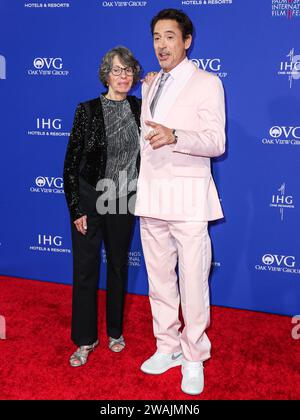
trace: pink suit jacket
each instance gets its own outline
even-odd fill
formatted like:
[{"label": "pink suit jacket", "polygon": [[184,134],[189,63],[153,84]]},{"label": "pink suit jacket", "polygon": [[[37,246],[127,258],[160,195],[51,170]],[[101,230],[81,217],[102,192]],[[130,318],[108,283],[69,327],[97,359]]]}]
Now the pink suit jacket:
[{"label": "pink suit jacket", "polygon": [[[199,69],[190,60],[185,60],[181,66],[181,70],[165,93],[161,95],[159,116],[152,119],[150,111],[150,102],[161,71],[149,85],[143,84],[142,91],[141,134],[140,142],[141,152],[141,164],[138,182],[137,197],[135,215],[150,217],[166,220],[191,221],[207,221],[222,218],[223,215],[215,184],[211,174],[210,163],[210,158],[222,155],[225,149],[225,117],[224,94],[221,81],[217,76]],[[145,124],[146,119],[176,130],[178,140],[176,145],[169,145],[153,150],[149,142],[144,139],[145,135],[153,129]]]}]

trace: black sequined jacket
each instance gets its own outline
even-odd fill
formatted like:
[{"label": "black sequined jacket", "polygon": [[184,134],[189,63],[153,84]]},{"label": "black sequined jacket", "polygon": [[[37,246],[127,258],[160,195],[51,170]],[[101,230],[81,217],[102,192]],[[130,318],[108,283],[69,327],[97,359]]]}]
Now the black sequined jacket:
[{"label": "black sequined jacket", "polygon": [[[87,182],[91,186],[95,188],[99,180],[105,177],[106,162],[107,156],[107,142],[105,129],[103,112],[100,97],[79,104],[76,110],[73,124],[66,152],[63,177],[64,181],[64,190],[72,221],[77,219],[87,213],[81,208],[80,201],[80,178]],[[141,100],[134,96],[126,96],[140,131],[140,122]],[[137,169],[139,170],[140,157],[138,155],[137,164]]]}]

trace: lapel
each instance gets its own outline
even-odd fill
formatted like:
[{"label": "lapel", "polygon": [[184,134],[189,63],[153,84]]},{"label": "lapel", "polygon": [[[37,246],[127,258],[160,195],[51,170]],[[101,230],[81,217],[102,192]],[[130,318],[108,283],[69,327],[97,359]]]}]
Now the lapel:
[{"label": "lapel", "polygon": [[160,113],[160,118],[152,118],[150,107],[151,99],[152,99],[156,84],[162,73],[162,69],[153,80],[151,84],[143,96],[143,103],[144,109],[142,115],[142,119],[141,124],[142,128],[141,139],[141,149],[145,150],[147,145],[149,145],[149,142],[144,140],[143,135],[145,135],[150,131],[150,127],[146,126],[144,122],[145,120],[154,121],[163,125],[167,120],[168,115],[172,107],[186,85],[187,83],[195,72],[197,70],[195,65],[189,60],[182,70],[177,76],[175,80],[173,80],[172,84],[169,88],[166,95],[163,95],[160,99],[162,106],[163,112]]},{"label": "lapel", "polygon": [[96,104],[95,105],[92,121],[91,134],[93,138],[92,139],[94,142],[94,147],[98,148],[101,147],[106,147],[106,139],[105,126],[103,112],[102,106],[100,98],[96,98],[98,99]]},{"label": "lapel", "polygon": [[176,101],[179,96],[196,70],[195,65],[191,62],[189,60],[182,70],[176,77],[176,78],[169,87],[168,91],[167,91],[166,95],[162,95],[160,104],[163,111],[160,112],[160,118],[157,122],[161,124],[165,125],[168,115]]},{"label": "lapel", "polygon": [[145,149],[145,147],[150,144],[149,143],[148,141],[144,140],[144,136],[150,131],[150,127],[148,127],[145,123],[146,120],[150,120],[151,122],[152,118],[150,108],[151,98],[152,100],[154,90],[157,82],[161,76],[162,70],[155,76],[155,77],[148,88],[143,85],[142,88],[142,106],[141,123],[141,127],[140,142],[141,150]]}]

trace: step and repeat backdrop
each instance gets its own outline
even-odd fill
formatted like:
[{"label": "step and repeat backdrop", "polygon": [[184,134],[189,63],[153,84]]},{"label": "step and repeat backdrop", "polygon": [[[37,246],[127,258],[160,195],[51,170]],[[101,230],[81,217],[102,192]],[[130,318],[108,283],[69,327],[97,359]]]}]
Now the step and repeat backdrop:
[{"label": "step and repeat backdrop", "polygon": [[[113,1],[91,0],[50,1],[0,0],[0,94],[1,114],[0,193],[1,211],[0,244],[0,274],[60,283],[72,284],[72,260],[69,216],[65,201],[62,175],[65,152],[76,106],[80,102],[96,97],[104,90],[97,77],[100,60],[107,50],[117,45],[124,45],[130,48],[143,66],[144,72],[159,70],[153,50],[150,23],[152,17],[162,8],[172,7],[184,10],[194,22],[196,31],[190,57],[198,67],[217,74],[222,79],[226,94],[227,120],[227,150],[225,155],[213,161],[213,172],[225,213],[224,220],[211,224],[210,231],[213,243],[213,257],[211,277],[211,300],[213,304],[290,315],[300,314],[300,190],[299,183],[300,153],[300,0],[183,0]],[[128,261],[129,267],[128,292],[140,294],[148,294],[147,278],[139,234],[138,219]],[[102,250],[100,287],[105,289],[105,251]],[[140,85],[132,92],[140,97]]]}]

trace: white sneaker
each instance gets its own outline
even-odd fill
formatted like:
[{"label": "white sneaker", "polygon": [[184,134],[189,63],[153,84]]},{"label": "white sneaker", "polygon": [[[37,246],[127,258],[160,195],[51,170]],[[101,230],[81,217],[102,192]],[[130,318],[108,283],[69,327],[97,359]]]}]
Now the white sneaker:
[{"label": "white sneaker", "polygon": [[160,374],[166,372],[167,370],[176,366],[181,366],[183,358],[182,357],[182,352],[180,352],[169,354],[165,354],[157,352],[147,360],[141,365],[141,369],[144,373],[151,374]]},{"label": "white sneaker", "polygon": [[182,373],[183,377],[182,379],[181,388],[184,393],[192,395],[196,395],[200,394],[203,390],[204,386],[204,381],[203,366],[202,362],[191,362],[183,359],[182,366]]}]

